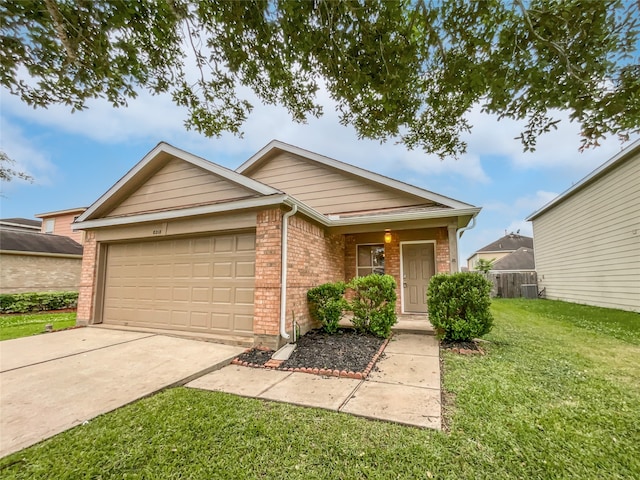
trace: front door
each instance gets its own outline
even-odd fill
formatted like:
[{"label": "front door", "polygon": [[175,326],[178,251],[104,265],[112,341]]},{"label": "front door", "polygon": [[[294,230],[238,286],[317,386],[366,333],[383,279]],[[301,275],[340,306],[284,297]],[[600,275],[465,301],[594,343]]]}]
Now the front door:
[{"label": "front door", "polygon": [[428,284],[431,276],[435,274],[435,252],[434,243],[408,243],[402,245],[403,281],[403,311],[406,313],[427,313],[427,304],[426,300]]}]

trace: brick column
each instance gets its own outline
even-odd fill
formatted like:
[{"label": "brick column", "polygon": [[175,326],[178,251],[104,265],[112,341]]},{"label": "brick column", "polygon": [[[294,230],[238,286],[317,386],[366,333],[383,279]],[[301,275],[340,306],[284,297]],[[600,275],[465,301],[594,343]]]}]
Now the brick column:
[{"label": "brick column", "polygon": [[281,248],[281,236],[282,214],[280,209],[263,210],[257,214],[256,235],[256,260],[253,331],[256,344],[263,344],[272,348],[277,347],[279,334],[280,296]]},{"label": "brick column", "polygon": [[446,227],[440,227],[436,229],[436,273],[450,273],[450,249],[449,244],[448,231]]},{"label": "brick column", "polygon": [[83,247],[83,254],[79,288],[79,295],[77,311],[77,319],[76,323],[79,325],[85,325],[94,323],[94,310],[96,275],[97,253],[97,244],[95,232],[91,231],[86,231],[85,240]]}]

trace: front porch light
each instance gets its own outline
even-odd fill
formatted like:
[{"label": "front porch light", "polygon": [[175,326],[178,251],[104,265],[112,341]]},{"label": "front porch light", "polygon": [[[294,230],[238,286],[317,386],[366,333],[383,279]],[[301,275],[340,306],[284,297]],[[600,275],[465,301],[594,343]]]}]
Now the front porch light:
[{"label": "front porch light", "polygon": [[390,244],[392,240],[392,235],[390,231],[388,230],[386,230],[384,236],[384,240],[385,244]]}]

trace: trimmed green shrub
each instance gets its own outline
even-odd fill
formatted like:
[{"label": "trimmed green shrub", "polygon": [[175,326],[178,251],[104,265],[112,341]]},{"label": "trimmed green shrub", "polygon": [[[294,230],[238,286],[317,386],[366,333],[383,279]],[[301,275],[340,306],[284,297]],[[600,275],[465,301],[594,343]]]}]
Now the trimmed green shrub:
[{"label": "trimmed green shrub", "polygon": [[78,300],[78,292],[45,292],[39,293],[34,293],[0,294],[0,313],[27,313],[41,311],[76,308]]},{"label": "trimmed green shrub", "polygon": [[489,309],[491,302],[490,297],[491,283],[482,274],[470,272],[451,274],[437,274],[431,278],[428,289],[427,301],[429,320],[436,329],[439,337],[447,341],[469,341],[475,338],[483,336],[491,330],[493,323],[493,318]]},{"label": "trimmed green shrub", "polygon": [[337,332],[340,320],[343,316],[346,305],[343,295],[346,289],[346,285],[343,281],[342,282],[326,283],[310,289],[307,293],[310,315],[316,320],[322,323],[323,328],[327,333],[332,334]]},{"label": "trimmed green shrub", "polygon": [[397,321],[397,316],[395,312],[396,302],[396,283],[394,278],[389,275],[372,274],[364,277],[355,277],[347,286],[354,291],[353,299],[348,303],[348,308],[353,314],[352,324],[359,331],[371,333],[377,336],[385,338],[389,337],[392,327]]}]

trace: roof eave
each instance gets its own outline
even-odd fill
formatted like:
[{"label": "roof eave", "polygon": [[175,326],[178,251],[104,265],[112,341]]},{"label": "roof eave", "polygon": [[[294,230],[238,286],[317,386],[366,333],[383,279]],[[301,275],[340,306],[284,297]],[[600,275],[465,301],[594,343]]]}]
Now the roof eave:
[{"label": "roof eave", "polygon": [[254,198],[238,200],[238,201],[199,206],[175,210],[171,210],[131,215],[130,216],[101,218],[93,220],[76,221],[72,225],[72,231],[114,226],[127,225],[146,222],[155,222],[202,215],[231,212],[242,210],[282,204],[287,196],[283,194],[276,194]]},{"label": "roof eave", "polygon": [[138,173],[161,154],[164,153],[188,162],[212,173],[222,177],[241,186],[261,195],[272,195],[282,193],[273,188],[221,166],[207,160],[175,147],[165,142],[161,142],[149,152],[129,171],[82,214],[78,218],[79,223],[87,221],[97,210],[108,202],[120,189],[124,187],[137,176]]}]

